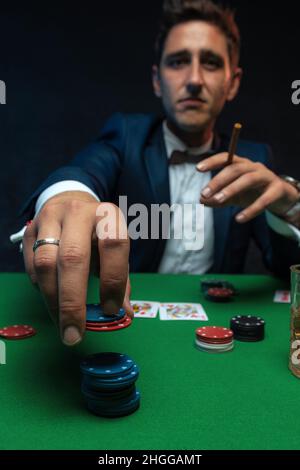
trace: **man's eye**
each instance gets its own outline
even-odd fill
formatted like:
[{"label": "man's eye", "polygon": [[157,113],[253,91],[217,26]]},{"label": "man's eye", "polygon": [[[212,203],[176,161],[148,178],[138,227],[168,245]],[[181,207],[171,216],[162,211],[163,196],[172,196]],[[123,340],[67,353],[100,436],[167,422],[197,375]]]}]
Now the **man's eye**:
[{"label": "man's eye", "polygon": [[168,65],[172,68],[179,68],[183,66],[188,63],[188,60],[186,59],[173,59],[169,61]]},{"label": "man's eye", "polygon": [[203,64],[207,69],[211,70],[215,70],[219,69],[221,65],[220,64],[219,62],[212,59],[211,60],[207,60],[203,62]]}]

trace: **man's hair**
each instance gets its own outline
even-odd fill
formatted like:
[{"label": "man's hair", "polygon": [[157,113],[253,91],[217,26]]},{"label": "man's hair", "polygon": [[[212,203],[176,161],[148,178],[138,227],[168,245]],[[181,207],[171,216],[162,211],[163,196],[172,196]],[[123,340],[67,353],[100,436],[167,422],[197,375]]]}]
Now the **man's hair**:
[{"label": "man's hair", "polygon": [[189,21],[198,20],[206,22],[215,26],[224,34],[227,40],[228,50],[231,66],[234,67],[238,65],[240,53],[240,34],[239,29],[235,21],[234,12],[230,9],[215,3],[211,0],[164,0],[163,7],[163,11],[155,44],[155,61],[158,66],[161,60],[164,46],[167,37],[171,29],[178,24]]}]

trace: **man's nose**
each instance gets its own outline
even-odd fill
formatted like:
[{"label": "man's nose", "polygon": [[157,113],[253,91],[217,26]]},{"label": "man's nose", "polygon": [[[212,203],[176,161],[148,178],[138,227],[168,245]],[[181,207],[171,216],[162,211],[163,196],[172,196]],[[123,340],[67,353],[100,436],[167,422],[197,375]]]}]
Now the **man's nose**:
[{"label": "man's nose", "polygon": [[196,97],[200,94],[202,88],[202,84],[188,83],[186,89],[187,87],[187,91],[191,96]]},{"label": "man's nose", "polygon": [[203,76],[201,66],[198,62],[194,62],[196,63],[191,64],[190,72],[188,77],[187,86],[187,91],[192,95],[198,95],[201,90],[204,82],[203,80]]}]

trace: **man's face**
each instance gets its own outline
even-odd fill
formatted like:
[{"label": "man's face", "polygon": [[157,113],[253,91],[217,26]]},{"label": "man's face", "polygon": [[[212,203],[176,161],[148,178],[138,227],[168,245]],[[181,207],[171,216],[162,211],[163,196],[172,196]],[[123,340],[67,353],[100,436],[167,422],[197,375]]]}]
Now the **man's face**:
[{"label": "man's face", "polygon": [[240,68],[232,72],[229,56],[226,37],[218,28],[208,23],[196,20],[179,24],[171,29],[166,39],[159,69],[153,66],[153,84],[156,95],[160,96],[169,122],[181,131],[190,133],[202,131],[214,124],[226,101],[233,99],[238,90],[240,79]]}]

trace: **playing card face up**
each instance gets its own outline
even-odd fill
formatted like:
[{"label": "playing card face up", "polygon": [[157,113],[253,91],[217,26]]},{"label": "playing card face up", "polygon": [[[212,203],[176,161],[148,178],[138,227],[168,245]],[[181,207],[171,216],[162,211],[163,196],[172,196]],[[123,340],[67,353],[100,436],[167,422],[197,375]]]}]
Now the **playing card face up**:
[{"label": "playing card face up", "polygon": [[207,321],[208,318],[203,308],[200,304],[188,303],[164,303],[160,305],[160,320],[190,320]]},{"label": "playing card face up", "polygon": [[159,308],[160,304],[159,302],[147,301],[133,301],[132,299],[131,303],[134,313],[134,317],[137,318],[156,318]]}]

